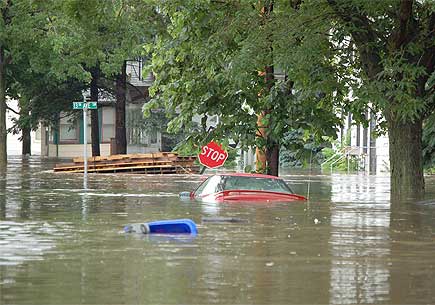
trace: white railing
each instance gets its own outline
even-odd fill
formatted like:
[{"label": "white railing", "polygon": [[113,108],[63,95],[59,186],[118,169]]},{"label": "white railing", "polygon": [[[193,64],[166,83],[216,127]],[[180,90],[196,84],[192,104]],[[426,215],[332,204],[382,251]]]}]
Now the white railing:
[{"label": "white railing", "polygon": [[323,169],[326,164],[329,164],[330,170],[332,172],[334,165],[343,160],[343,159],[347,159],[347,170],[349,173],[350,166],[350,162],[351,156],[356,156],[360,162],[360,164],[361,164],[365,165],[365,161],[367,156],[367,154],[363,152],[366,147],[354,146],[346,146],[341,149],[334,154],[329,158],[322,163],[321,164],[321,169]]}]

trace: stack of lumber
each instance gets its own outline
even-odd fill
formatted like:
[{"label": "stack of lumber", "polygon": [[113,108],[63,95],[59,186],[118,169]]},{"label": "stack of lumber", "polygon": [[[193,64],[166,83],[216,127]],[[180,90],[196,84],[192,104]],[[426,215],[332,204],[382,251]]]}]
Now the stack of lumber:
[{"label": "stack of lumber", "polygon": [[[172,152],[157,152],[159,153],[137,154],[113,155],[105,157],[100,156],[88,158],[88,173],[115,173],[119,172],[126,173],[151,174],[164,174],[187,173],[195,173],[199,172],[199,166],[194,164],[196,157],[190,156],[184,157]],[[56,172],[83,173],[84,169],[84,158],[73,158],[73,163],[57,164],[54,170]]]}]

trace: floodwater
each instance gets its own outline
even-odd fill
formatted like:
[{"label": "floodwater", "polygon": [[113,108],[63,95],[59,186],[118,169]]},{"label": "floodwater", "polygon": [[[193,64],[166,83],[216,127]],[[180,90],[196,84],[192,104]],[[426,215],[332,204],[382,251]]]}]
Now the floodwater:
[{"label": "floodwater", "polygon": [[[299,194],[311,196],[309,201],[286,204],[207,204],[179,201],[178,192],[193,189],[203,177],[196,175],[90,175],[87,192],[83,188],[82,175],[52,173],[53,160],[10,158],[7,172],[0,174],[0,304],[318,304],[435,304],[435,202],[389,203],[389,176],[369,176],[362,174],[298,174],[291,171],[282,175]],[[198,224],[198,236],[192,237],[139,235],[121,233],[125,224],[174,218],[190,218]],[[243,221],[232,223],[204,222],[205,217],[234,217]],[[435,198],[435,178],[427,177],[428,199]]]}]

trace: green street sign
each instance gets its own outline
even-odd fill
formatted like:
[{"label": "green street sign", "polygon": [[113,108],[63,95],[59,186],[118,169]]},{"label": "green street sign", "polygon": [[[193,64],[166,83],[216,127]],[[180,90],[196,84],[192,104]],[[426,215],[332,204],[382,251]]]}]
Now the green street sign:
[{"label": "green street sign", "polygon": [[89,103],[81,102],[73,102],[73,109],[97,109],[97,102],[87,102]]},{"label": "green street sign", "polygon": [[97,109],[97,102],[88,102],[87,105],[88,109]]},{"label": "green street sign", "polygon": [[73,102],[73,109],[82,109],[86,108],[86,103],[82,102]]}]

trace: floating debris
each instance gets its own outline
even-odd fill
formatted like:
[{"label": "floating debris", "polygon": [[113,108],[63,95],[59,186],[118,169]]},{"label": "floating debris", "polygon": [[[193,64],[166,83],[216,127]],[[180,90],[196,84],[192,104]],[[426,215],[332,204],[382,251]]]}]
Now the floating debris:
[{"label": "floating debris", "polygon": [[202,220],[203,222],[218,223],[247,223],[248,221],[249,220],[239,218],[231,217],[203,217]]},{"label": "floating debris", "polygon": [[139,223],[126,225],[124,228],[124,233],[131,233],[154,234],[192,234],[196,235],[197,231],[196,224],[192,220],[188,219],[177,219],[173,220],[164,220],[156,221],[145,223]]}]

